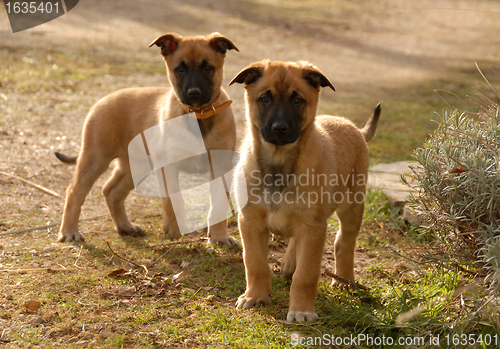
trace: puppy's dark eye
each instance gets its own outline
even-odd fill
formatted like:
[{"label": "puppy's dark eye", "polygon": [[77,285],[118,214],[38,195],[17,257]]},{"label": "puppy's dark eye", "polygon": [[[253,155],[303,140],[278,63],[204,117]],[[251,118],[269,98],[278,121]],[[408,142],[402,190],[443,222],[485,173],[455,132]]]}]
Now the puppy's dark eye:
[{"label": "puppy's dark eye", "polygon": [[205,65],[203,68],[204,71],[206,72],[210,72],[214,70],[214,67],[210,65]]},{"label": "puppy's dark eye", "polygon": [[176,66],[175,71],[176,73],[180,73],[181,74],[185,72],[185,68],[181,65],[177,67]]},{"label": "puppy's dark eye", "polygon": [[302,98],[298,97],[297,97],[293,99],[293,103],[298,106],[299,106],[305,103],[305,102]]},{"label": "puppy's dark eye", "polygon": [[265,96],[260,97],[260,99],[259,99],[262,104],[268,104],[270,100],[269,101],[269,97],[264,95]]}]

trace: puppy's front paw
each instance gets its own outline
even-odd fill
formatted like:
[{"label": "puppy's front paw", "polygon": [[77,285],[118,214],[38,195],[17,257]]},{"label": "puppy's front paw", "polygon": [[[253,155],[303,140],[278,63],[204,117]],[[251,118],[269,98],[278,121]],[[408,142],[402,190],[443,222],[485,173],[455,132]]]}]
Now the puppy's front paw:
[{"label": "puppy's front paw", "polygon": [[70,230],[72,231],[60,232],[59,233],[57,241],[60,242],[82,242],[85,240],[83,236],[77,231],[79,230]]},{"label": "puppy's front paw", "polygon": [[318,316],[316,312],[302,311],[292,311],[290,310],[287,315],[287,321],[291,322],[296,321],[314,321],[318,319]]},{"label": "puppy's front paw", "polygon": [[247,296],[246,293],[239,297],[237,302],[236,303],[236,308],[239,309],[243,308],[244,309],[248,309],[255,306],[255,307],[268,304],[269,302],[269,296],[265,296],[255,297]]},{"label": "puppy's front paw", "polygon": [[164,228],[163,227],[166,237],[171,240],[175,240],[181,238],[181,235],[179,227],[176,221],[169,223],[165,223]]},{"label": "puppy's front paw", "polygon": [[231,246],[238,246],[236,239],[228,235],[227,222],[223,221],[213,225],[209,225],[207,234],[209,239],[211,243],[216,244]]},{"label": "puppy's front paw", "polygon": [[140,227],[138,226],[128,225],[130,226],[118,228],[118,234],[122,236],[126,236],[139,237],[146,235],[145,234],[144,230]]},{"label": "puppy's front paw", "polygon": [[228,235],[227,236],[219,237],[210,236],[210,242],[216,244],[231,246],[238,246],[237,240],[234,238]]}]

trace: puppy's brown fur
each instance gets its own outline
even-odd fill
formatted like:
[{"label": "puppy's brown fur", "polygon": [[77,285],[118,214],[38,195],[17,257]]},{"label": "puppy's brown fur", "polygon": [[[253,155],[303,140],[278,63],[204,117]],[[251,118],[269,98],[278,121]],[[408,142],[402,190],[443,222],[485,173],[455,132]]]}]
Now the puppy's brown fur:
[{"label": "puppy's brown fur", "polygon": [[[117,159],[117,166],[103,188],[103,193],[118,233],[122,235],[141,235],[145,232],[141,228],[130,223],[125,212],[124,201],[134,186],[131,174],[128,153],[128,144],[139,133],[159,123],[186,113],[181,107],[181,103],[196,110],[209,105],[221,94],[221,103],[230,99],[221,87],[225,54],[228,49],[238,50],[230,41],[218,33],[213,33],[207,36],[183,37],[178,34],[170,33],[158,37],[151,45],[159,46],[167,68],[167,75],[172,88],[162,87],[134,88],[120,90],[105,97],[93,106],[86,119],[83,131],[81,151],[77,158],[71,158],[61,154],[56,154],[60,161],[77,164],[71,183],[67,190],[63,219],[59,234],[59,241],[81,241],[85,238],[78,232],[78,221],[82,204],[93,184],[108,167],[112,159]],[[207,150],[234,150],[236,138],[235,121],[230,107],[199,123]],[[169,197],[162,199],[166,217],[164,231],[169,238],[179,238],[180,232]],[[227,220],[209,227],[208,234],[211,241],[232,245],[237,243],[227,232]]]},{"label": "puppy's brown fur", "polygon": [[[328,78],[312,65],[306,62],[290,63],[263,61],[254,63],[240,72],[232,81],[245,84],[248,132],[241,150],[242,157],[237,171],[244,172],[248,193],[248,204],[239,212],[239,225],[243,244],[247,286],[246,292],[238,298],[237,307],[247,308],[256,305],[268,303],[271,290],[271,278],[267,260],[269,232],[291,238],[286,252],[282,270],[285,275],[292,276],[288,321],[313,320],[317,318],[314,305],[320,273],[320,267],[326,235],[328,217],[335,211],[340,221],[340,228],[335,241],[336,274],[350,280],[354,280],[354,249],[362,220],[368,168],[369,163],[367,141],[373,136],[380,113],[379,105],[364,129],[360,130],[344,118],[324,115],[316,116],[320,88],[327,86],[334,89]],[[236,193],[246,189],[239,186]]]}]

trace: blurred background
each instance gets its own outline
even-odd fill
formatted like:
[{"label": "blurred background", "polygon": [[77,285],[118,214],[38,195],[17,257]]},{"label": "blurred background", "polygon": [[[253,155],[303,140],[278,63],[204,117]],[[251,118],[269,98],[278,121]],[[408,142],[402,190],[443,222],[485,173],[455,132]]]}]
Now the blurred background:
[{"label": "blurred background", "polygon": [[[170,31],[190,36],[218,31],[233,41],[241,52],[227,52],[225,79],[227,83],[240,70],[253,61],[264,59],[290,61],[309,60],[329,77],[338,91],[323,91],[319,112],[346,116],[359,126],[363,125],[377,103],[383,100],[383,112],[377,135],[370,144],[372,162],[384,162],[407,159],[435,127],[432,119],[447,106],[433,90],[446,90],[463,97],[474,92],[482,79],[475,66],[475,61],[492,78],[491,68],[498,66],[500,56],[500,2],[492,0],[425,0],[421,1],[389,0],[378,1],[304,0],[273,1],[255,0],[232,1],[226,0],[174,0],[164,1],[142,0],[86,0],[80,2],[71,12],[48,23],[14,34],[11,30],[4,7],[0,5],[0,86],[2,93],[0,100],[0,127],[5,130],[18,122],[27,122],[32,128],[40,123],[49,128],[52,137],[48,143],[56,150],[78,147],[82,124],[88,108],[102,96],[117,89],[135,86],[160,86],[168,84],[162,59],[156,47],[148,48],[148,44],[159,35]],[[235,101],[234,106],[239,122],[239,138],[243,133],[244,107],[242,86],[225,87]],[[445,93],[446,100],[452,105],[461,103],[457,98]]]}]

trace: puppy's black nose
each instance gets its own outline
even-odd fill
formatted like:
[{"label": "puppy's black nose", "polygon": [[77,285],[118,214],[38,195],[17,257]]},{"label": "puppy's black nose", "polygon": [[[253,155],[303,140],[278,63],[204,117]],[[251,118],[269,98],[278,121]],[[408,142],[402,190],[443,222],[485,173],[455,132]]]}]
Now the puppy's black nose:
[{"label": "puppy's black nose", "polygon": [[275,134],[279,136],[284,135],[288,132],[289,128],[287,124],[282,122],[276,122],[272,124],[272,130]]},{"label": "puppy's black nose", "polygon": [[188,89],[187,93],[189,98],[192,99],[196,99],[200,97],[201,95],[201,89],[197,87],[192,87]]}]

